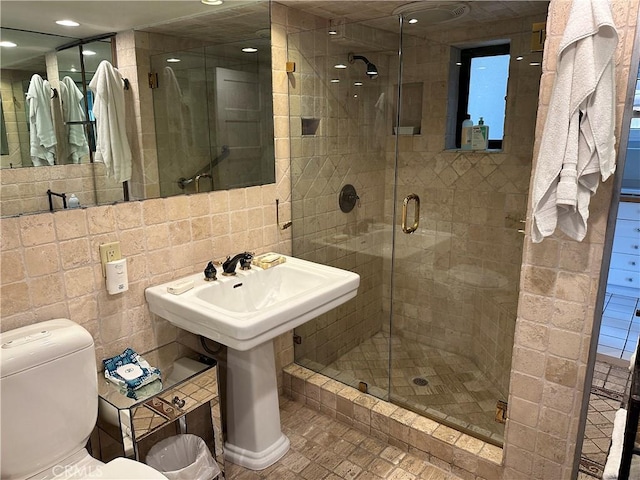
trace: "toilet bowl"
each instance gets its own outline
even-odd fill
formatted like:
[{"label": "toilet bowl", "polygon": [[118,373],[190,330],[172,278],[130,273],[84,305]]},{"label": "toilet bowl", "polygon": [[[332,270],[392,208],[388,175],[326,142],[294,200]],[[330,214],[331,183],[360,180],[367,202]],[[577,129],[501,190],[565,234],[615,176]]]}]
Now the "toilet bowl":
[{"label": "toilet bowl", "polygon": [[56,319],[20,328],[0,334],[0,390],[2,394],[0,405],[0,476],[3,480],[88,479],[92,478],[132,480],[139,479],[167,479],[161,473],[146,465],[129,459],[119,458],[105,464],[91,457],[85,447],[97,420],[98,400],[94,342],[90,334],[82,327],[67,319]]}]

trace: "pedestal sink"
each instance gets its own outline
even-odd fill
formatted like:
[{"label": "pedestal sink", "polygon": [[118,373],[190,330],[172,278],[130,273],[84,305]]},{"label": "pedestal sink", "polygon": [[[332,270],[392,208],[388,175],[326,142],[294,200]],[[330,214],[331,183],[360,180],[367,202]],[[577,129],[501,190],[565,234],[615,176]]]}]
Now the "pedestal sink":
[{"label": "pedestal sink", "polygon": [[[357,274],[320,264],[286,256],[286,262],[264,270],[258,267],[245,271],[238,270],[237,275],[230,277],[219,276],[218,281],[206,282],[202,274],[196,274],[146,289],[145,295],[151,311],[178,327],[221,343],[227,346],[227,441],[225,445],[225,457],[232,462],[253,470],[261,470],[273,464],[289,450],[289,439],[281,432],[273,344],[273,338],[338,306],[355,297],[360,279]],[[179,295],[169,293],[167,288],[186,280],[193,280],[195,287]]]}]

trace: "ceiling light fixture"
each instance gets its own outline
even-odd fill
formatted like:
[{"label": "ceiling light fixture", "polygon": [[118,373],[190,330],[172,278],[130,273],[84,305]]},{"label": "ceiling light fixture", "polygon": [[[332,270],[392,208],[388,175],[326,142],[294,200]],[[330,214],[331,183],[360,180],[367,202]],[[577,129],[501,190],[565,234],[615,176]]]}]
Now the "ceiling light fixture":
[{"label": "ceiling light fixture", "polygon": [[331,79],[330,82],[333,83],[339,83],[340,81],[339,79],[333,78],[335,79]]},{"label": "ceiling light fixture", "polygon": [[346,65],[342,64],[338,64],[334,65],[334,68],[339,69],[346,69],[347,67]]},{"label": "ceiling light fixture", "polygon": [[84,50],[83,48],[82,54],[85,56],[91,56],[96,55],[96,52],[91,50]]},{"label": "ceiling light fixture", "polygon": [[168,63],[177,63],[181,61],[181,59],[173,57],[171,58],[169,58],[165,61]]},{"label": "ceiling light fixture", "polygon": [[364,84],[361,82],[354,82],[354,86],[361,86]]},{"label": "ceiling light fixture", "polygon": [[530,62],[529,65],[532,66],[540,66],[541,64],[541,62]]},{"label": "ceiling light fixture", "polygon": [[328,32],[329,35],[336,35],[339,33],[334,29],[330,29]]},{"label": "ceiling light fixture", "polygon": [[9,48],[17,47],[17,44],[14,43],[9,41],[0,41],[0,47],[4,47]]},{"label": "ceiling light fixture", "polygon": [[254,53],[258,51],[258,49],[253,47],[244,47],[246,48],[242,48],[242,52],[249,53]]},{"label": "ceiling light fixture", "polygon": [[76,27],[80,25],[79,23],[72,20],[59,20],[55,22],[55,23],[62,26],[72,27]]},{"label": "ceiling light fixture", "polygon": [[214,6],[218,6],[223,4],[224,3],[223,0],[201,0],[201,3],[205,5]]},{"label": "ceiling light fixture", "polygon": [[517,56],[516,59],[516,61],[520,61],[524,59],[524,57],[522,56]]},{"label": "ceiling light fixture", "polygon": [[414,24],[418,23],[418,19],[416,18],[412,18],[408,20],[409,25],[410,24]]}]

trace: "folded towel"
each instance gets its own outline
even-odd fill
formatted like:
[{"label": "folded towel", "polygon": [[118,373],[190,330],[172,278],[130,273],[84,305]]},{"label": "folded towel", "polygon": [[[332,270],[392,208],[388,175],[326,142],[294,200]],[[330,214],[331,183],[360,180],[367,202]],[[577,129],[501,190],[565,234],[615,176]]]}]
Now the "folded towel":
[{"label": "folded towel", "polygon": [[126,395],[131,398],[138,398],[138,390],[162,378],[160,370],[152,366],[142,357],[129,347],[123,353],[111,358],[103,360],[105,378],[110,381],[119,386]]},{"label": "folded towel", "polygon": [[608,0],[573,0],[567,24],[559,48],[557,71],[539,152],[532,190],[533,204],[532,240],[537,243],[554,232],[557,226],[571,238],[580,241],[586,236],[590,197],[596,192],[600,174],[604,182],[615,170],[615,139],[614,135],[616,94],[615,89],[614,55],[618,39]]},{"label": "folded towel", "polygon": [[620,409],[615,413],[611,444],[604,469],[602,480],[617,480],[621,462],[627,412],[625,409]]}]

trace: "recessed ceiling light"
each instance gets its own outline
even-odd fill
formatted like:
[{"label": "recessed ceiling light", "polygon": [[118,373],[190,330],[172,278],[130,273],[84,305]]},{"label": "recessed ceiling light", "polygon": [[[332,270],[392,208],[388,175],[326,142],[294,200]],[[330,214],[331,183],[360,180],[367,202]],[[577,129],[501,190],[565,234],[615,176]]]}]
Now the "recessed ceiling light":
[{"label": "recessed ceiling light", "polygon": [[166,61],[166,62],[171,63],[177,63],[181,61],[179,58],[168,58]]},{"label": "recessed ceiling light", "polygon": [[246,48],[242,48],[242,51],[246,53],[254,53],[258,51],[258,49],[253,47],[244,47]]},{"label": "recessed ceiling light", "polygon": [[354,86],[361,86],[364,84],[361,82],[354,82]]},{"label": "recessed ceiling light", "polygon": [[458,66],[461,66],[463,64],[460,62],[456,62],[457,67]]},{"label": "recessed ceiling light", "polygon": [[516,61],[520,61],[524,59],[524,57],[522,56],[517,56],[516,59]]},{"label": "recessed ceiling light", "polygon": [[80,25],[80,24],[72,20],[59,20],[55,22],[55,23],[62,26],[72,27],[76,27]]},{"label": "recessed ceiling light", "polygon": [[86,56],[89,56],[96,55],[96,52],[91,50],[84,50],[83,48],[82,54]]},{"label": "recessed ceiling light", "polygon": [[539,62],[530,62],[529,65],[532,66],[539,66],[542,64]]},{"label": "recessed ceiling light", "polygon": [[339,79],[333,78],[335,79],[331,79],[330,82],[333,83],[339,83],[340,81]]},{"label": "recessed ceiling light", "polygon": [[418,23],[418,19],[416,18],[412,18],[408,20],[409,25],[410,24],[414,24]]},{"label": "recessed ceiling light", "polygon": [[207,5],[214,6],[218,6],[223,4],[224,3],[223,0],[201,0],[201,3]]},{"label": "recessed ceiling light", "polygon": [[8,48],[17,47],[17,44],[14,43],[9,41],[0,41],[0,47],[6,47]]},{"label": "recessed ceiling light", "polygon": [[339,33],[334,29],[332,29],[328,31],[328,34],[331,35],[336,35]]},{"label": "recessed ceiling light", "polygon": [[354,98],[358,98],[358,95],[356,94],[353,95]]},{"label": "recessed ceiling light", "polygon": [[347,67],[346,65],[342,64],[338,64],[334,65],[334,68],[339,69],[346,69]]}]

